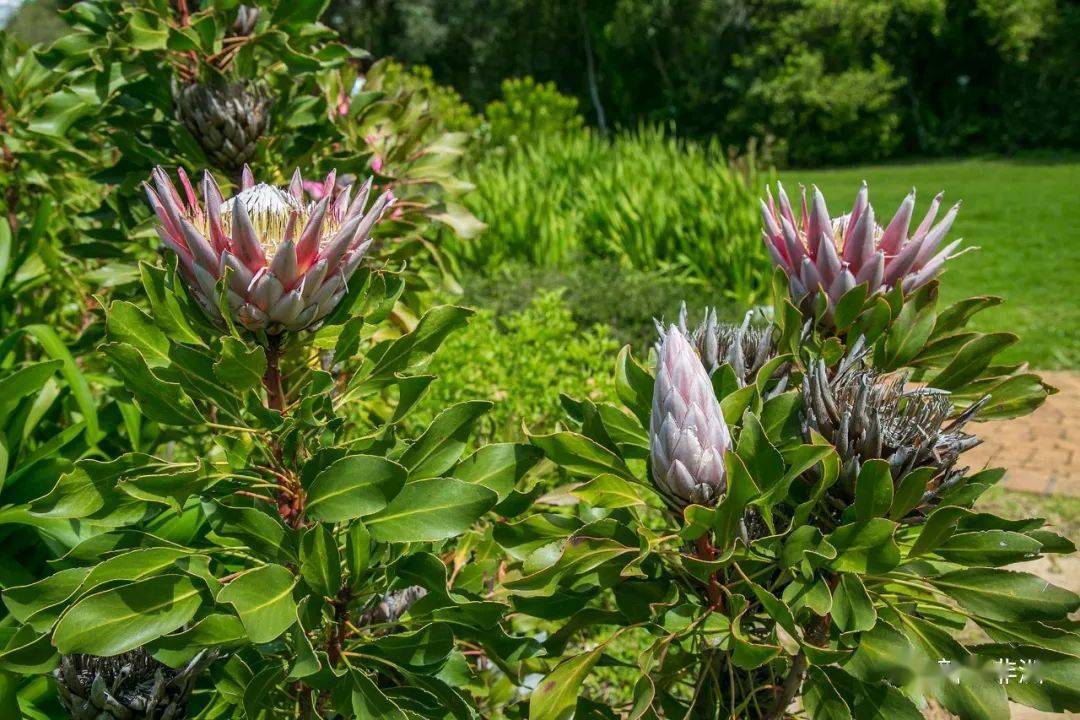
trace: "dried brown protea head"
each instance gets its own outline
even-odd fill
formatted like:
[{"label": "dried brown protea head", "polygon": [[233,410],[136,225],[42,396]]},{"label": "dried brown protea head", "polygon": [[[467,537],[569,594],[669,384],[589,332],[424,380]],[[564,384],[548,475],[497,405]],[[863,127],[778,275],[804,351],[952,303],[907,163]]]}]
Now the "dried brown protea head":
[{"label": "dried brown protea head", "polygon": [[186,717],[188,701],[198,676],[216,657],[216,651],[203,650],[182,669],[175,670],[157,661],[141,649],[111,657],[101,657],[89,655],[68,655],[61,658],[60,666],[54,673],[61,703],[74,720],[181,720]]},{"label": "dried brown protea head", "polygon": [[[747,312],[740,325],[718,321],[715,308],[707,308],[703,319],[692,332],[689,328],[686,306],[684,302],[679,313],[679,327],[691,341],[704,366],[710,375],[723,365],[730,364],[741,388],[756,381],[757,373],[778,354],[776,344],[776,327],[772,324],[761,326],[751,325],[753,311]],[[778,368],[775,375],[779,381],[766,397],[783,392],[788,384],[788,367]]]},{"label": "dried brown protea head", "polygon": [[175,93],[177,117],[192,134],[213,166],[237,176],[244,165],[254,157],[258,141],[268,129],[270,100],[268,96],[254,84],[246,81],[234,82],[217,79],[207,82],[193,82],[180,86]]},{"label": "dried brown protea head", "polygon": [[818,361],[809,368],[804,385],[804,431],[816,430],[835,447],[842,461],[840,481],[835,487],[840,491],[852,487],[862,464],[871,459],[883,459],[889,462],[893,478],[898,480],[915,468],[930,467],[935,469],[928,486],[926,501],[959,482],[968,468],[955,468],[961,453],[979,444],[982,440],[961,430],[983,403],[977,403],[950,421],[954,409],[948,392],[926,387],[909,387],[905,375],[885,376],[856,362],[845,364],[830,377],[823,361]]}]

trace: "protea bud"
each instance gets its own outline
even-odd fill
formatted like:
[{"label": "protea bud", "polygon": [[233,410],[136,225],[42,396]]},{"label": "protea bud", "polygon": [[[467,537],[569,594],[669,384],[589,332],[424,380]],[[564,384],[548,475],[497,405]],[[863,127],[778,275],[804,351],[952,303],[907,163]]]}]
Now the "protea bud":
[{"label": "protea bud", "polygon": [[[718,321],[715,309],[707,307],[704,319],[693,331],[689,330],[685,302],[680,309],[679,325],[684,334],[691,339],[696,351],[710,376],[720,367],[726,364],[731,365],[740,388],[756,381],[757,373],[777,355],[776,340],[776,327],[771,323],[763,327],[751,325],[753,311],[748,311],[740,325]],[[767,393],[768,398],[785,390],[788,382],[787,366],[777,370],[778,383]]]},{"label": "protea bud", "polygon": [[161,167],[153,171],[153,187],[145,185],[147,196],[158,220],[157,231],[164,244],[178,255],[180,272],[194,298],[213,320],[220,320],[217,284],[230,269],[226,304],[233,320],[249,330],[264,331],[269,335],[308,328],[328,315],[346,294],[348,282],[371,244],[370,233],[393,199],[386,192],[364,213],[371,187],[370,178],[351,199],[351,185],[335,193],[335,172],[325,178],[323,199],[317,203],[303,202],[303,180],[297,170],[287,190],[262,183],[257,184],[245,166],[241,192],[226,202],[212,176],[207,172],[202,183],[203,206],[183,171],[179,171],[185,198],[181,197]]},{"label": "protea bud", "polygon": [[218,79],[208,82],[195,82],[182,85],[176,93],[176,106],[178,118],[196,139],[212,165],[235,176],[254,156],[258,142],[268,128],[270,98],[254,84],[247,82],[230,82]]},{"label": "protea bud", "polygon": [[181,720],[187,716],[187,704],[198,676],[216,658],[216,653],[203,650],[181,670],[174,670],[156,660],[141,649],[109,658],[86,655],[62,656],[59,668],[54,671],[60,701],[73,720]]},{"label": "protea bud", "polygon": [[871,295],[901,286],[904,293],[909,293],[938,275],[960,241],[956,241],[937,251],[959,211],[959,204],[953,206],[941,221],[934,224],[942,197],[940,193],[934,198],[924,219],[910,238],[908,234],[915,203],[915,191],[907,196],[886,228],[875,223],[874,211],[868,200],[868,189],[864,181],[850,214],[831,219],[821,192],[815,186],[810,208],[803,188],[801,213],[797,222],[783,187],[778,183],[778,207],[770,191],[766,202],[761,203],[764,223],[763,238],[774,264],[786,272],[793,297],[804,302],[804,309],[812,308],[819,293],[824,293],[829,301],[826,318],[831,320],[833,308],[845,292],[861,284],[867,284]]},{"label": "protea bud", "polygon": [[836,448],[842,463],[840,481],[835,487],[837,491],[852,488],[862,464],[871,459],[883,459],[889,462],[893,478],[898,480],[916,468],[932,467],[934,472],[928,484],[926,501],[961,480],[967,468],[955,468],[961,453],[979,444],[982,440],[961,430],[983,403],[976,403],[950,421],[954,409],[948,392],[926,387],[908,387],[904,375],[884,376],[871,369],[849,365],[829,378],[823,361],[817,361],[808,370],[803,387],[806,430],[815,429]]},{"label": "protea bud", "polygon": [[658,488],[673,505],[680,508],[690,504],[712,504],[726,489],[723,455],[731,445],[731,438],[706,370],[685,334],[676,325],[671,325],[665,333],[661,328],[657,351],[658,360],[650,424],[650,443],[653,479]]},{"label": "protea bud", "polygon": [[229,37],[241,37],[250,35],[253,31],[260,15],[261,11],[259,8],[246,5],[240,5],[237,9],[237,13],[234,23],[229,32]]}]

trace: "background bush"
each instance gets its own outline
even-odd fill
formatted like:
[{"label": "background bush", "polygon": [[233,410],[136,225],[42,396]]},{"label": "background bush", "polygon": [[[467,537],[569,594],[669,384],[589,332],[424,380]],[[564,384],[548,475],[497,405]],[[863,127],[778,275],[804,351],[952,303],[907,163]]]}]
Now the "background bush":
[{"label": "background bush", "polygon": [[419,423],[428,420],[443,407],[469,399],[487,399],[496,401],[495,408],[478,425],[479,438],[486,442],[522,439],[521,423],[531,428],[549,428],[563,415],[558,394],[570,393],[600,401],[613,399],[612,354],[619,346],[605,326],[580,326],[557,292],[541,292],[521,310],[499,315],[489,309],[479,311],[465,330],[453,336],[441,349],[427,371],[438,377],[417,415]]},{"label": "background bush", "polygon": [[439,3],[428,0],[334,0],[327,20],[372,52],[430,66],[439,82],[452,84],[476,108],[496,98],[505,77],[530,75],[576,97],[593,125],[631,128],[643,121],[676,123],[680,133],[742,146],[751,136],[786,138],[791,164],[850,162],[866,158],[1042,147],[1079,147],[1080,131],[1070,117],[1080,100],[1077,64],[1080,6],[1069,0],[706,0],[607,0],[589,3],[512,0],[494,5],[479,0]]}]

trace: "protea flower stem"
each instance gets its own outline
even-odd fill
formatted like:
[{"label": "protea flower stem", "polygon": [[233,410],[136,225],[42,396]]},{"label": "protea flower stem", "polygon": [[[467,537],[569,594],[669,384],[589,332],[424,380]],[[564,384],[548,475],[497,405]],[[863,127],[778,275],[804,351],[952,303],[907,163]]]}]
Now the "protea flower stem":
[{"label": "protea flower stem", "polygon": [[263,383],[267,393],[267,408],[280,412],[284,412],[285,404],[285,397],[280,369],[281,343],[282,337],[278,335],[270,335],[265,349],[267,364],[263,379]]}]

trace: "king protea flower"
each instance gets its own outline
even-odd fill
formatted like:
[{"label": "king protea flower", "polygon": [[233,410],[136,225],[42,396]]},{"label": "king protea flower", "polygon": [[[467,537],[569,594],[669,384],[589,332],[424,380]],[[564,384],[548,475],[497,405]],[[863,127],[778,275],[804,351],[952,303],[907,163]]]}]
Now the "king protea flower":
[{"label": "king protea flower", "polygon": [[876,223],[873,209],[868,200],[868,188],[864,181],[850,214],[831,218],[821,193],[815,186],[810,208],[803,188],[801,214],[797,221],[782,185],[778,184],[778,207],[770,190],[761,205],[764,222],[763,237],[774,264],[782,268],[788,276],[791,291],[797,300],[808,300],[811,308],[819,293],[824,293],[829,301],[828,317],[843,294],[860,284],[867,284],[870,295],[887,292],[900,285],[905,294],[925,284],[938,275],[960,241],[956,241],[937,251],[959,211],[959,203],[953,206],[939,223],[934,224],[942,197],[940,193],[934,198],[926,215],[913,234],[908,235],[915,202],[915,191],[909,193],[885,229]]},{"label": "king protea flower", "polygon": [[244,167],[241,193],[225,201],[213,177],[207,172],[201,185],[202,205],[182,168],[178,171],[185,198],[181,198],[161,166],[153,171],[153,186],[145,185],[147,196],[158,220],[157,231],[164,243],[178,256],[180,272],[194,298],[213,320],[220,319],[217,284],[230,269],[227,304],[232,319],[248,330],[263,331],[270,335],[302,330],[320,321],[335,308],[347,291],[347,284],[371,244],[370,233],[392,201],[388,192],[380,196],[365,213],[371,186],[370,178],[352,199],[350,186],[334,193],[335,173],[331,172],[323,182],[324,196],[318,203],[303,202],[303,179],[297,170],[287,190],[255,181],[248,167]]},{"label": "king protea flower", "polygon": [[678,326],[672,325],[665,331],[661,329],[657,351],[658,359],[650,425],[650,443],[653,478],[659,490],[676,506],[681,508],[689,504],[712,504],[726,488],[723,456],[731,444],[731,438],[713,389],[709,375],[690,342]]}]

